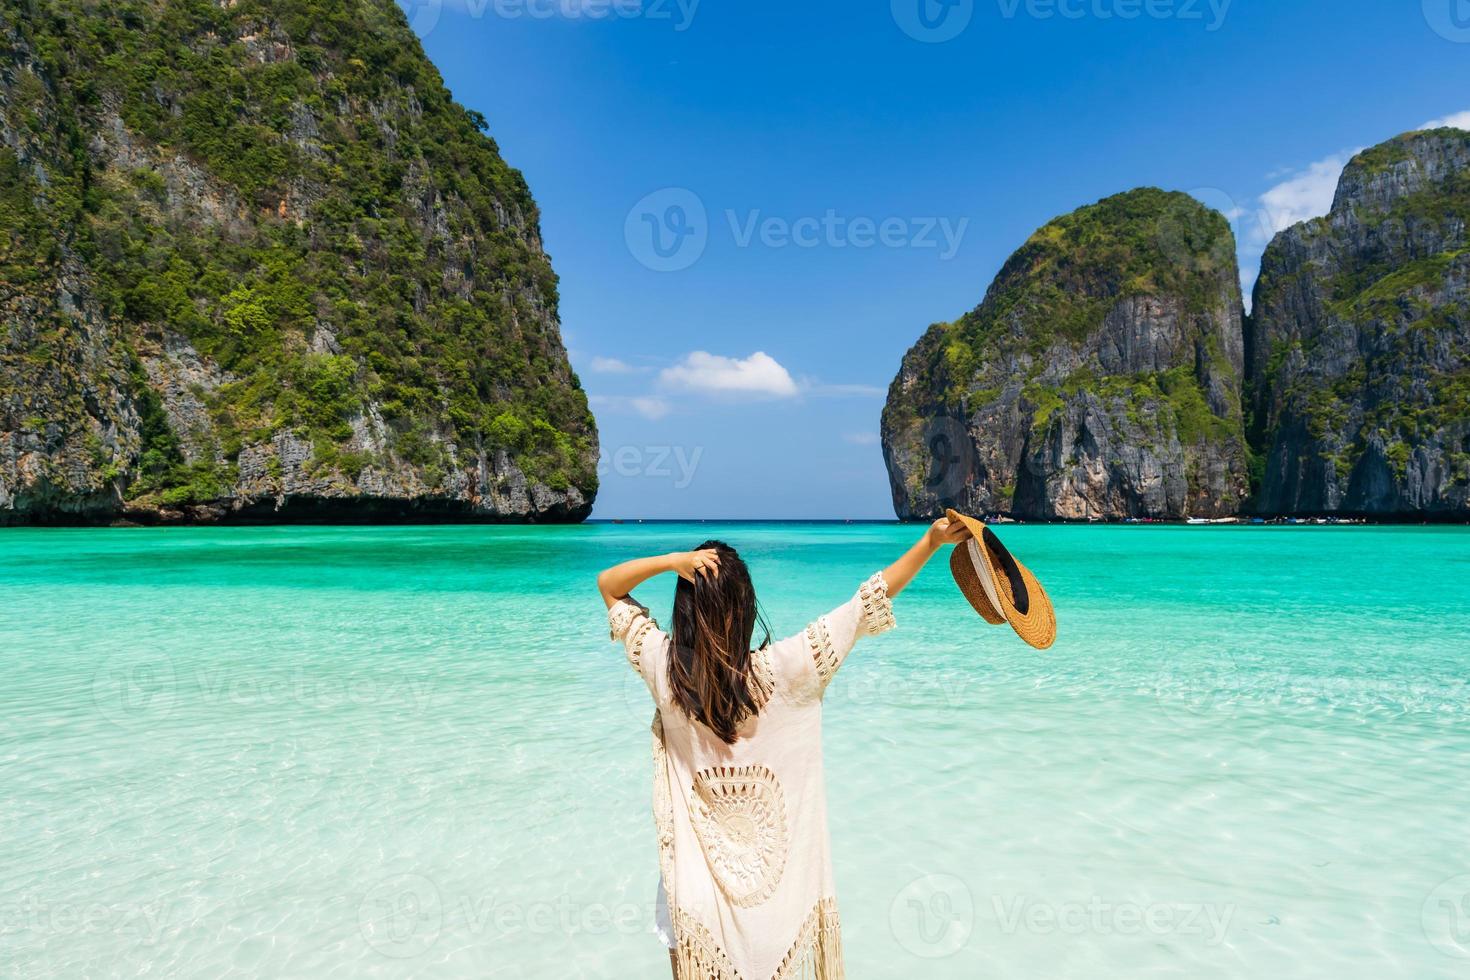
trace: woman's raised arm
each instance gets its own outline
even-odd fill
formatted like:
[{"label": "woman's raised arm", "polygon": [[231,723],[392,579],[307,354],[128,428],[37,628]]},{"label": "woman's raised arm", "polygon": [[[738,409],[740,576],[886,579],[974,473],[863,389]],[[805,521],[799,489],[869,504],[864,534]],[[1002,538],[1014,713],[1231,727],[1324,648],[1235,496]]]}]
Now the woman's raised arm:
[{"label": "woman's raised arm", "polygon": [[887,587],[887,594],[891,598],[899,594],[912,580],[934,554],[945,544],[954,545],[962,543],[973,536],[963,522],[952,522],[947,518],[940,518],[931,525],[920,539],[902,556],[884,570],[883,577]]},{"label": "woman's raised arm", "polygon": [[602,571],[597,578],[597,585],[608,609],[627,596],[635,587],[648,579],[665,572],[676,572],[683,578],[692,581],[694,575],[718,575],[719,559],[715,550],[678,552],[629,560]]}]

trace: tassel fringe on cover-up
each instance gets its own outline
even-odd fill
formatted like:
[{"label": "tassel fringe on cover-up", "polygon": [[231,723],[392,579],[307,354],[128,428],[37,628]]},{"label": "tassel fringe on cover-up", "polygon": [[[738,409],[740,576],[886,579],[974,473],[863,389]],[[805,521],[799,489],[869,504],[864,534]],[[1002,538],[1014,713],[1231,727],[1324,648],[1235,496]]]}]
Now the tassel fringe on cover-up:
[{"label": "tassel fringe on cover-up", "polygon": [[[841,953],[840,924],[835,899],[826,898],[812,909],[802,926],[797,939],[771,980],[844,980],[845,976]],[[741,975],[713,939],[696,920],[681,916],[674,919],[678,945],[675,955],[679,980],[741,980]]]}]

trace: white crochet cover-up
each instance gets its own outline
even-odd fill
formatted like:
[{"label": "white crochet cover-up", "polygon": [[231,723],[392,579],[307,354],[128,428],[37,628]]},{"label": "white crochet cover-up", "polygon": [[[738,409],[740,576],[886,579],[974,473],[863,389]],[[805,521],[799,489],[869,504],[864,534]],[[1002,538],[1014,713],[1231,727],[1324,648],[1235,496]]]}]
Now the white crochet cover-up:
[{"label": "white crochet cover-up", "polygon": [[661,871],[675,933],[675,960],[680,980],[838,980],[843,977],[840,926],[830,862],[821,745],[822,693],[860,636],[879,634],[895,625],[882,573],[870,577],[851,599],[796,634],[752,653],[751,682],[760,710],[740,724],[738,741],[729,746],[673,703],[668,673],[670,642],[644,607],[627,598],[609,609],[611,639],[623,641],[630,665],[642,676],[658,708],[653,722],[654,808]]}]

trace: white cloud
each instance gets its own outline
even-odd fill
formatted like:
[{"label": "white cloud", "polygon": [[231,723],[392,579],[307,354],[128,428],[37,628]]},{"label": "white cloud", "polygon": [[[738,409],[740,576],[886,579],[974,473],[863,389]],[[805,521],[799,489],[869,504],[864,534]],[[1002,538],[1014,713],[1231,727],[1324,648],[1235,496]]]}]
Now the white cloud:
[{"label": "white cloud", "polygon": [[659,377],[661,383],[670,387],[712,394],[756,394],[780,398],[793,397],[799,393],[799,388],[786,368],[763,351],[758,351],[744,359],[721,356],[702,351],[693,351],[678,363],[661,371]]},{"label": "white cloud", "polygon": [[[677,401],[667,394],[675,392],[715,397],[741,395],[780,399],[796,398],[805,396],[874,398],[884,396],[884,390],[875,386],[859,384],[828,384],[809,378],[795,380],[786,368],[765,352],[758,351],[744,358],[722,356],[700,350],[688,353],[681,359],[659,371],[657,380],[666,397],[653,394],[644,396],[603,394],[589,395],[589,402],[599,411],[637,414],[647,419],[657,420],[671,414]],[[604,374],[636,374],[654,369],[632,365],[616,358],[594,356],[588,365],[591,371]]]},{"label": "white cloud", "polygon": [[652,396],[637,396],[630,399],[633,409],[644,417],[653,420],[661,419],[670,413],[672,407],[668,402],[660,398]]},{"label": "white cloud", "polygon": [[1237,211],[1229,217],[1236,227],[1243,296],[1247,313],[1251,308],[1253,284],[1258,275],[1260,259],[1267,245],[1274,236],[1292,225],[1328,213],[1343,169],[1358,149],[1341,151],[1300,168],[1285,168],[1268,173],[1265,179],[1277,181],[1257,198],[1252,208]]},{"label": "white cloud", "polygon": [[[1287,176],[1260,196],[1265,239],[1301,221],[1324,215],[1329,211],[1338,181],[1347,162],[1364,148],[1343,151],[1312,163],[1302,170],[1278,172],[1267,177]],[[1419,129],[1450,127],[1470,130],[1470,109],[1425,122]]]},{"label": "white cloud", "polygon": [[630,412],[635,413],[647,419],[656,421],[665,417],[672,411],[672,405],[664,399],[654,396],[625,396],[591,395],[588,402],[596,409],[617,412]]},{"label": "white cloud", "polygon": [[622,374],[633,373],[638,370],[620,359],[600,356],[594,356],[590,363],[590,370],[597,373],[616,374]]},{"label": "white cloud", "polygon": [[1470,110],[1464,110],[1439,118],[1431,120],[1423,124],[1420,128],[1425,130],[1448,127],[1466,130],[1470,130]]},{"label": "white cloud", "polygon": [[[1256,277],[1261,254],[1274,235],[1296,223],[1328,214],[1343,168],[1362,147],[1333,154],[1299,169],[1287,168],[1268,173],[1265,179],[1278,181],[1257,198],[1257,206],[1254,210],[1227,215],[1233,222],[1240,221],[1238,234],[1242,285],[1248,311],[1251,299],[1250,289]],[[1470,130],[1470,109],[1425,122],[1419,129],[1450,127]]]},{"label": "white cloud", "polygon": [[651,420],[658,420],[668,415],[673,407],[663,399],[651,396],[638,396],[631,400],[635,411],[644,417]]},{"label": "white cloud", "polygon": [[861,432],[848,433],[843,436],[844,440],[849,443],[855,445],[876,445],[879,441],[879,437],[878,433],[865,431]]},{"label": "white cloud", "polygon": [[1299,222],[1328,214],[1342,170],[1358,149],[1338,153],[1312,163],[1271,187],[1260,196],[1261,211],[1254,234],[1267,238]]},{"label": "white cloud", "polygon": [[[1312,163],[1303,169],[1278,171],[1268,175],[1266,179],[1287,178],[1275,184],[1260,196],[1261,210],[1257,216],[1259,228],[1251,228],[1252,237],[1267,240],[1276,233],[1301,221],[1328,214],[1338,181],[1347,162],[1364,148],[1360,147],[1334,154]],[[1470,130],[1470,109],[1425,122],[1419,129],[1450,127]]]}]

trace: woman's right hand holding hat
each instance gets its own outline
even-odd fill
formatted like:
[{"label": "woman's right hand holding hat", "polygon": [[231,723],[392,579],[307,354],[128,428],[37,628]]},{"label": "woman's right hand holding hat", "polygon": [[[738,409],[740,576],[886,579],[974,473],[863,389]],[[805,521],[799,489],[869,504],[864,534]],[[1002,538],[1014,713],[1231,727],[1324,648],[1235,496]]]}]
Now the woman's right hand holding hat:
[{"label": "woman's right hand holding hat", "polygon": [[959,545],[970,539],[973,535],[969,528],[961,521],[953,520],[948,517],[941,517],[932,523],[928,532],[929,542],[935,550],[944,545]]}]

